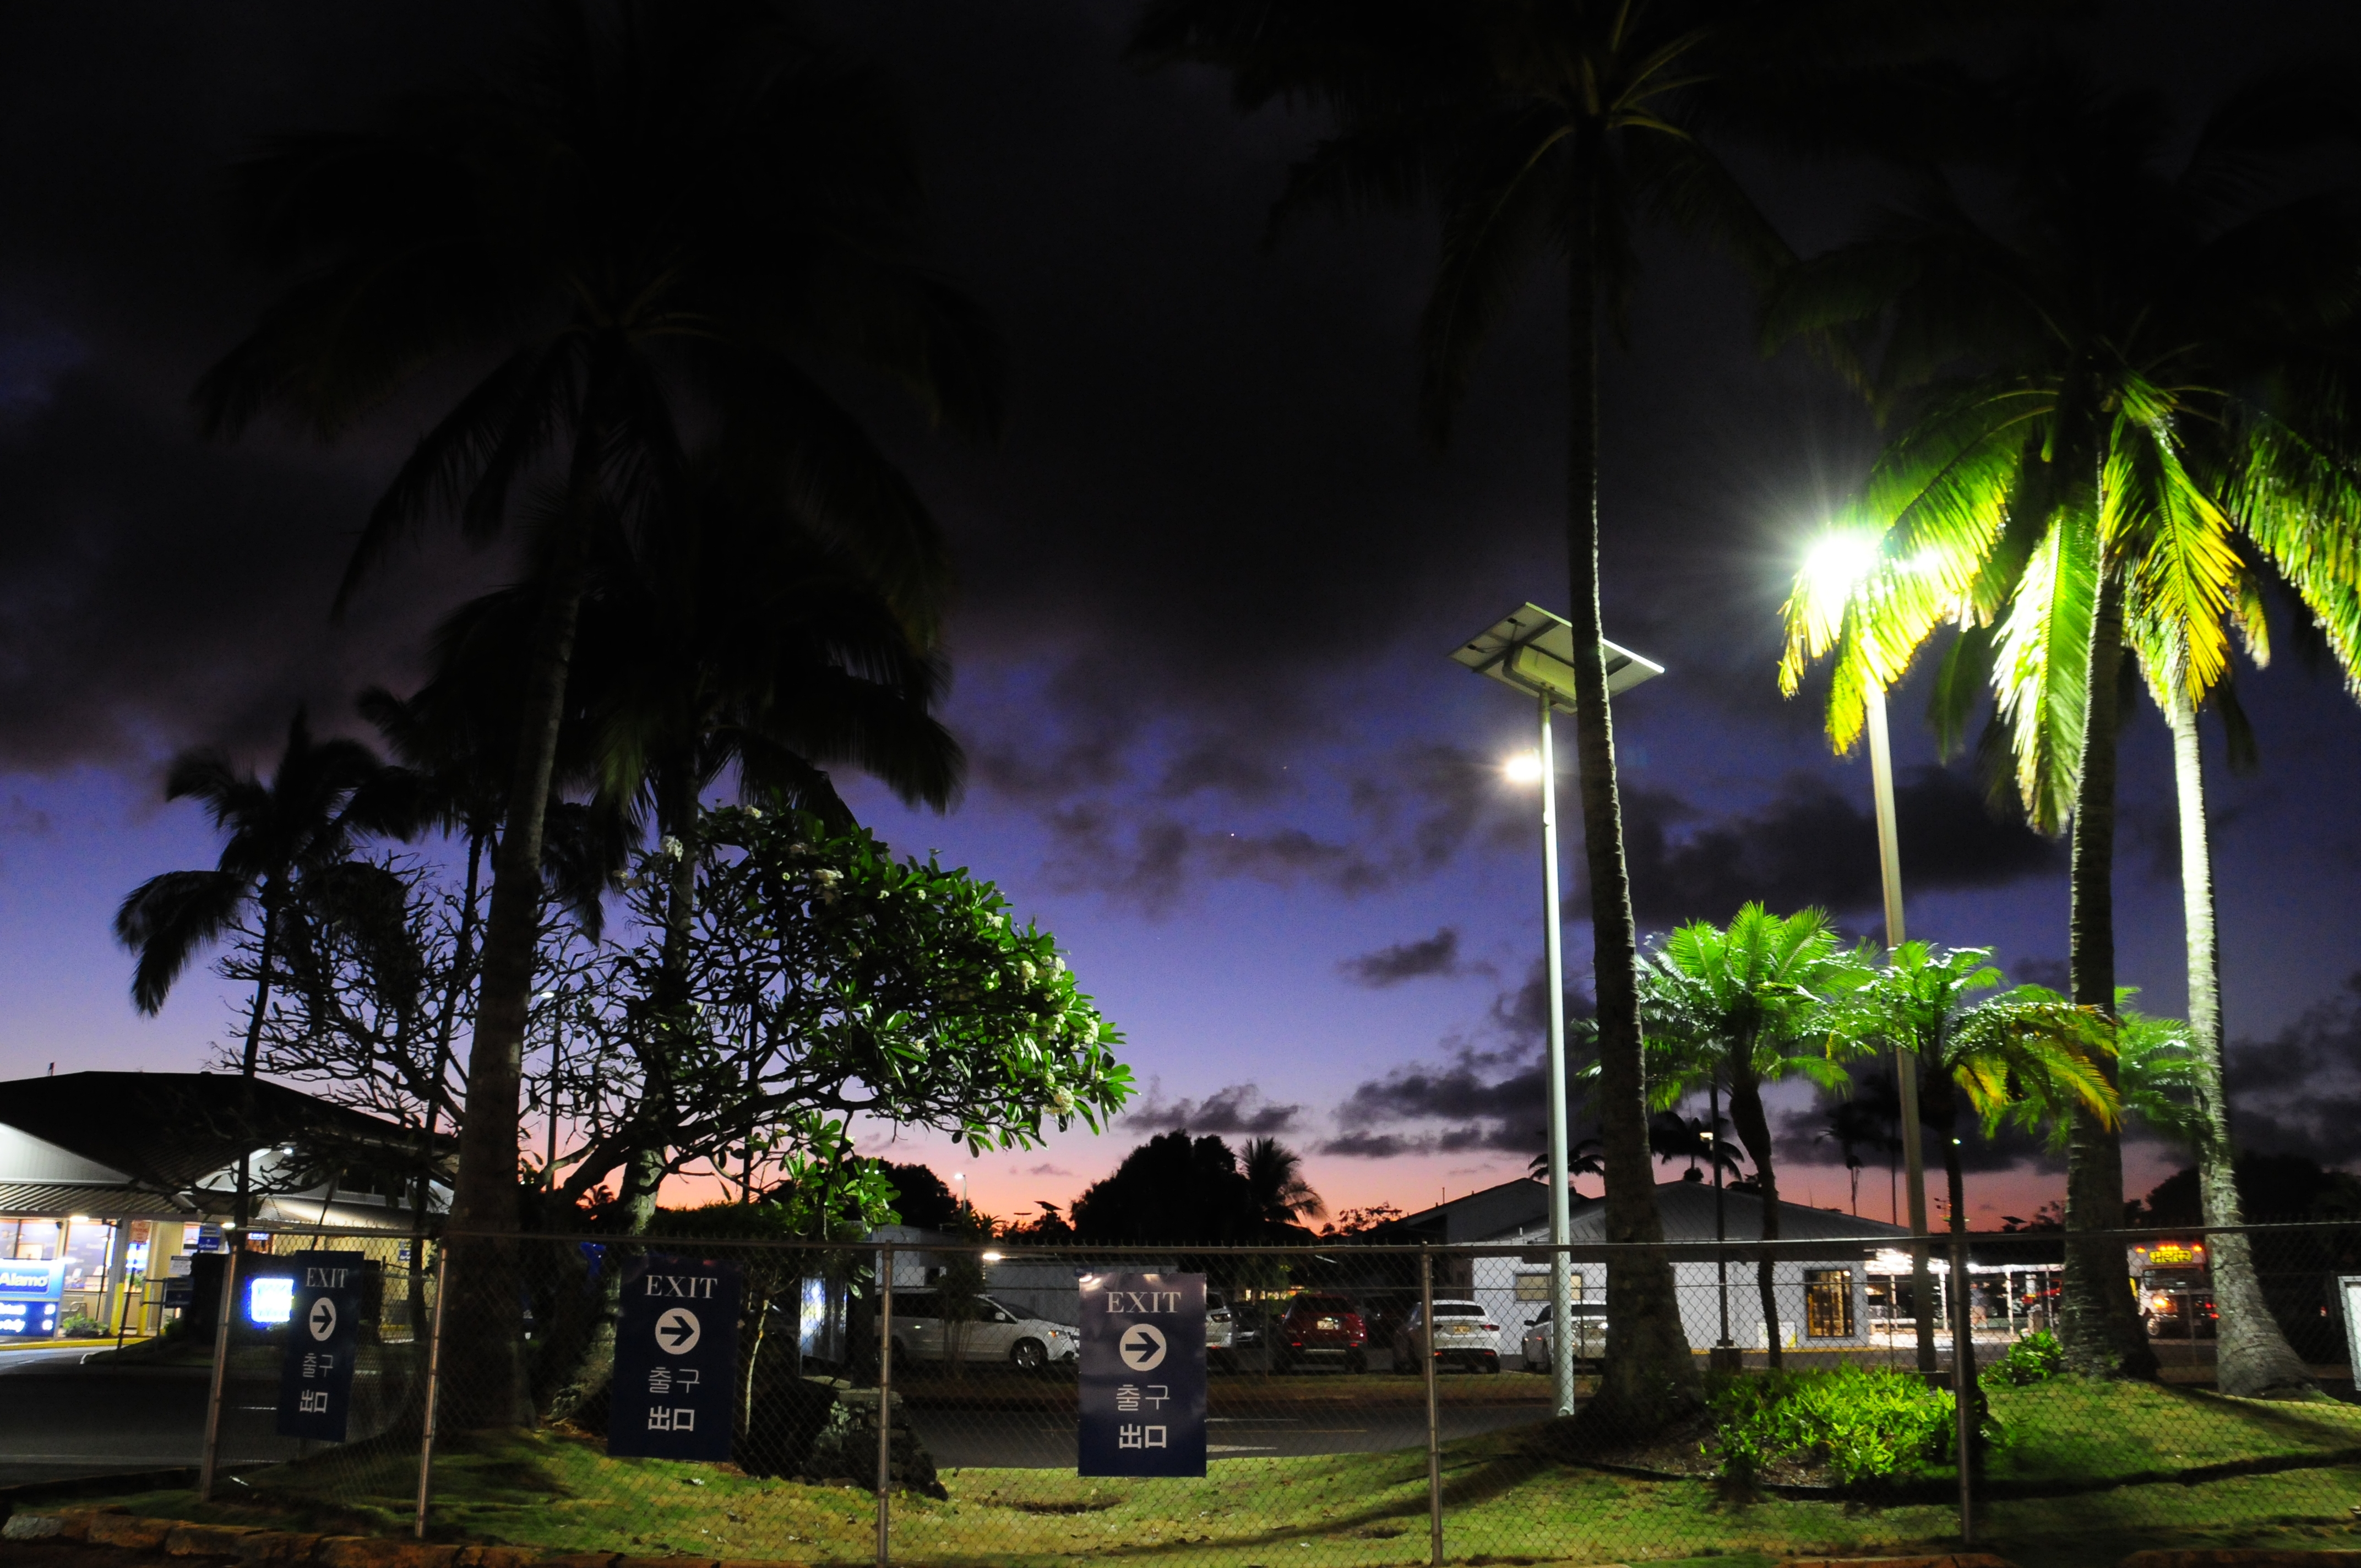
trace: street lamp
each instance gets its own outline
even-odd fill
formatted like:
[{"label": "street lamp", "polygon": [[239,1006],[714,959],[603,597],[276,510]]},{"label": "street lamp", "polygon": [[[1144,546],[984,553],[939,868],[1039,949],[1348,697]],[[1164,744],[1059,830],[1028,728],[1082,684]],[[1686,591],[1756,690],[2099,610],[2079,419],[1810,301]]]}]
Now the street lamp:
[{"label": "street lamp", "polygon": [[[1554,1398],[1557,1415],[1572,1415],[1574,1348],[1571,1309],[1569,1157],[1565,1108],[1565,1018],[1552,708],[1575,709],[1574,628],[1564,619],[1528,602],[1454,652],[1454,661],[1537,699],[1539,750],[1529,758],[1511,761],[1511,778],[1526,765],[1541,784],[1548,1035],[1547,1039],[1552,1325]],[[1662,666],[1602,639],[1599,644],[1610,696],[1664,673]]]},{"label": "street lamp", "polygon": [[[1872,678],[1863,682],[1865,727],[1871,755],[1874,817],[1879,843],[1885,938],[1890,958],[1905,938],[1889,729],[1883,686]],[[1932,1288],[1928,1260],[1928,1229],[1916,1050],[1896,1046],[1894,1060],[1913,1253],[1914,1321],[1921,1321]],[[1831,530],[1807,553],[1797,586],[1823,613],[1837,613],[1882,564],[1883,553],[1875,536],[1863,531]],[[1932,1350],[1928,1336],[1920,1335],[1921,1348]]]}]

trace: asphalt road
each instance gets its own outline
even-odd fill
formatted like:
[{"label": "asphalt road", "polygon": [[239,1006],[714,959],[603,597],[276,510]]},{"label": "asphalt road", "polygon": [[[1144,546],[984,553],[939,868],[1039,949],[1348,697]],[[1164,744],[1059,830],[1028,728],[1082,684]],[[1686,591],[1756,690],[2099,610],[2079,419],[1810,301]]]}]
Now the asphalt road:
[{"label": "asphalt road", "polygon": [[[0,1352],[0,1486],[195,1466],[201,1460],[209,1378],[204,1366],[109,1366],[104,1355],[84,1363],[88,1351]],[[299,1444],[275,1436],[276,1381],[239,1377],[226,1387],[222,1462],[234,1464],[293,1458]]]}]

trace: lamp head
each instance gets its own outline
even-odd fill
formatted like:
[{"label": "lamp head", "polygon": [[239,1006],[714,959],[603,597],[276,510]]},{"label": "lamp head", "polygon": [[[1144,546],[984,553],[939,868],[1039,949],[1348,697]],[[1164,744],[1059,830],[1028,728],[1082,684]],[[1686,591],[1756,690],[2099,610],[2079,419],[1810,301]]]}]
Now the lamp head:
[{"label": "lamp head", "polygon": [[1511,783],[1521,784],[1538,783],[1542,775],[1542,765],[1538,752],[1520,752],[1507,759],[1502,765],[1503,775]]},{"label": "lamp head", "polygon": [[1799,576],[1816,602],[1831,605],[1840,604],[1878,567],[1882,553],[1876,535],[1855,529],[1831,528],[1811,547],[1805,559]]}]

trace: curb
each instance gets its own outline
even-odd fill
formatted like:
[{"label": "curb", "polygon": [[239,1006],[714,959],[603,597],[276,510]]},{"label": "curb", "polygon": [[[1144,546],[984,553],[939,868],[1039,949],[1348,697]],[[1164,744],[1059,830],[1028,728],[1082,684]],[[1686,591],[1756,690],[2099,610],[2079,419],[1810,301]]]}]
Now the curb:
[{"label": "curb", "polygon": [[0,1537],[13,1542],[60,1539],[169,1557],[235,1561],[244,1568],[807,1568],[792,1560],[728,1560],[699,1556],[651,1557],[609,1552],[545,1553],[527,1548],[437,1543],[385,1538],[293,1533],[247,1526],[205,1524],[135,1516],[112,1510],[68,1509],[51,1513],[15,1513],[0,1527]]}]

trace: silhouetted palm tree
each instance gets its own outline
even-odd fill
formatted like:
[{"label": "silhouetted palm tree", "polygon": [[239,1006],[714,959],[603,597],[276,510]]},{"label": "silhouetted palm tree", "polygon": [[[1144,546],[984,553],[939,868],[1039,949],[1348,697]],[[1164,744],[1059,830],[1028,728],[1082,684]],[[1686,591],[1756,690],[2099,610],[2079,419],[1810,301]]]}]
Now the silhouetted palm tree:
[{"label": "silhouetted palm tree", "polygon": [[[518,737],[494,873],[453,1224],[481,1233],[512,1230],[521,1056],[534,970],[544,817],[594,532],[662,527],[684,485],[683,422],[697,419],[742,484],[791,499],[807,522],[858,555],[914,628],[931,627],[942,602],[945,561],[924,505],[822,377],[829,366],[854,366],[895,381],[930,419],[982,433],[997,427],[1002,355],[975,307],[927,265],[914,147],[883,75],[824,38],[801,7],[753,0],[676,6],[644,0],[555,0],[488,81],[401,100],[366,128],[283,137],[238,171],[240,229],[291,281],[195,392],[207,429],[231,434],[273,406],[325,439],[338,435],[425,368],[495,363],[415,445],[377,505],[352,558],[338,602],[432,514],[451,513],[472,540],[509,527],[519,486],[544,475],[553,488],[533,542],[541,611],[518,680]],[[451,1380],[469,1421],[525,1420],[519,1298],[490,1247]]]},{"label": "silhouetted palm tree", "polygon": [[[1576,747],[1594,944],[1609,1240],[1627,1244],[1661,1241],[1648,1157],[1635,931],[1625,859],[1601,637],[1598,567],[1598,372],[1602,324],[1620,326],[1637,270],[1634,235],[1651,216],[1709,236],[1759,273],[1785,259],[1787,250],[1715,153],[1719,132],[1775,125],[1802,138],[1855,122],[1889,126],[1894,115],[1860,115],[1861,94],[1836,92],[1839,68],[1902,41],[1927,8],[1799,0],[1781,6],[1725,0],[1150,0],[1131,46],[1135,59],[1206,62],[1229,71],[1242,108],[1284,100],[1324,108],[1335,132],[1293,170],[1276,220],[1320,204],[1349,208],[1433,203],[1441,216],[1442,257],[1419,331],[1421,408],[1427,434],[1440,444],[1471,380],[1478,352],[1535,274],[1554,261],[1565,308],[1567,613],[1574,628]],[[1611,1272],[1603,1420],[1646,1427],[1676,1413],[1697,1387],[1668,1265],[1623,1265]]]},{"label": "silhouetted palm tree", "polygon": [[[302,878],[322,876],[349,861],[358,834],[407,834],[413,827],[411,782],[360,742],[346,739],[314,740],[304,710],[297,709],[273,777],[267,783],[214,748],[191,749],[175,757],[165,778],[165,799],[199,801],[226,838],[214,869],[167,872],[147,880],[124,898],[114,921],[116,939],[137,955],[131,995],[140,1013],[157,1014],[192,957],[252,918],[258,950],[257,977],[241,1058],[241,1077],[253,1078],[261,1030],[268,1012],[282,916]],[[250,1218],[250,1157],[240,1152],[235,1218],[240,1227]]]},{"label": "silhouetted palm tree", "polygon": [[1251,1201],[1259,1212],[1266,1229],[1276,1235],[1328,1212],[1323,1200],[1302,1177],[1301,1155],[1268,1135],[1249,1139],[1241,1150],[1240,1168],[1247,1182]]}]

